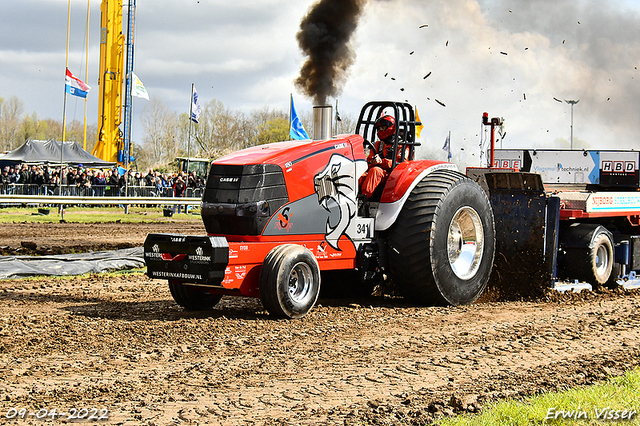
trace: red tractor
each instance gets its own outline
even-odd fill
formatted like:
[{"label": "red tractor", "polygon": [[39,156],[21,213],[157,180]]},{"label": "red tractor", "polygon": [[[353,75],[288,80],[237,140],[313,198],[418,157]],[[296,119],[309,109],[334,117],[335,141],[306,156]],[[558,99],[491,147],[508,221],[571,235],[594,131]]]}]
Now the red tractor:
[{"label": "red tractor", "polygon": [[[202,202],[202,216],[208,236],[192,236],[168,234],[150,234],[143,245],[148,276],[168,280],[172,296],[179,305],[191,310],[211,309],[225,294],[258,297],[271,315],[284,318],[300,318],[312,309],[320,293],[321,281],[343,287],[344,293],[371,289],[381,279],[391,279],[403,294],[420,304],[470,304],[481,295],[491,274],[495,248],[494,218],[487,194],[477,183],[459,172],[454,164],[440,161],[415,159],[415,114],[410,104],[393,102],[370,102],[361,110],[355,134],[321,140],[289,141],[257,146],[233,153],[212,162]],[[367,171],[367,152],[375,147],[375,122],[384,113],[393,116],[396,124],[393,146],[393,165],[384,186],[374,197],[364,200],[359,195],[358,179]],[[396,152],[407,152],[398,158]]]}]

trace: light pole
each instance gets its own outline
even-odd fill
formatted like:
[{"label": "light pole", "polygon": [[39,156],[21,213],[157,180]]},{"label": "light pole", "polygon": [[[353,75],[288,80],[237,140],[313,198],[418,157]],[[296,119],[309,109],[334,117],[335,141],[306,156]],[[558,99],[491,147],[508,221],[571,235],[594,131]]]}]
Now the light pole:
[{"label": "light pole", "polygon": [[571,139],[570,143],[571,151],[573,148],[573,106],[579,102],[579,100],[565,100],[565,102],[571,105]]}]

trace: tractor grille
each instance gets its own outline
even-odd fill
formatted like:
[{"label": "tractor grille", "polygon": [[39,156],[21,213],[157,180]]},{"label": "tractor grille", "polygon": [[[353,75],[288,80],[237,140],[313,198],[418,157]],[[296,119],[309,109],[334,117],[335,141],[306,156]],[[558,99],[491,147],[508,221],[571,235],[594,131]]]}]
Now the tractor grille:
[{"label": "tractor grille", "polygon": [[203,222],[209,234],[243,235],[259,235],[273,212],[289,201],[282,169],[278,166],[269,164],[249,165],[220,165],[212,164],[203,198],[202,209]]}]

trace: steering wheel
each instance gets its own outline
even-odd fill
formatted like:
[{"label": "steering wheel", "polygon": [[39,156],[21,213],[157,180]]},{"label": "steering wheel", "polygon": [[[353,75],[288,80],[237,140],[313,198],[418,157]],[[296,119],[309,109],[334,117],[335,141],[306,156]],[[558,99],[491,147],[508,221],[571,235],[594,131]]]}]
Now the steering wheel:
[{"label": "steering wheel", "polygon": [[365,150],[368,146],[368,148],[375,153],[374,154],[375,156],[377,154],[377,150],[374,144],[371,142],[365,139],[363,143]]}]

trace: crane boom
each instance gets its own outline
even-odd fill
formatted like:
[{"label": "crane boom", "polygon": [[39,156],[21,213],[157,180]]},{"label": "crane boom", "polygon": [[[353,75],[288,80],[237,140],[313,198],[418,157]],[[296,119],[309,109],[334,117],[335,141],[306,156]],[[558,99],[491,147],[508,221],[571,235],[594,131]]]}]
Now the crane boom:
[{"label": "crane boom", "polygon": [[123,70],[124,35],[122,29],[122,0],[103,0],[101,4],[100,66],[99,71],[99,128],[97,142],[93,149],[92,154],[106,161],[118,162],[118,151],[122,149],[122,137],[119,127],[122,121],[122,104]]}]

